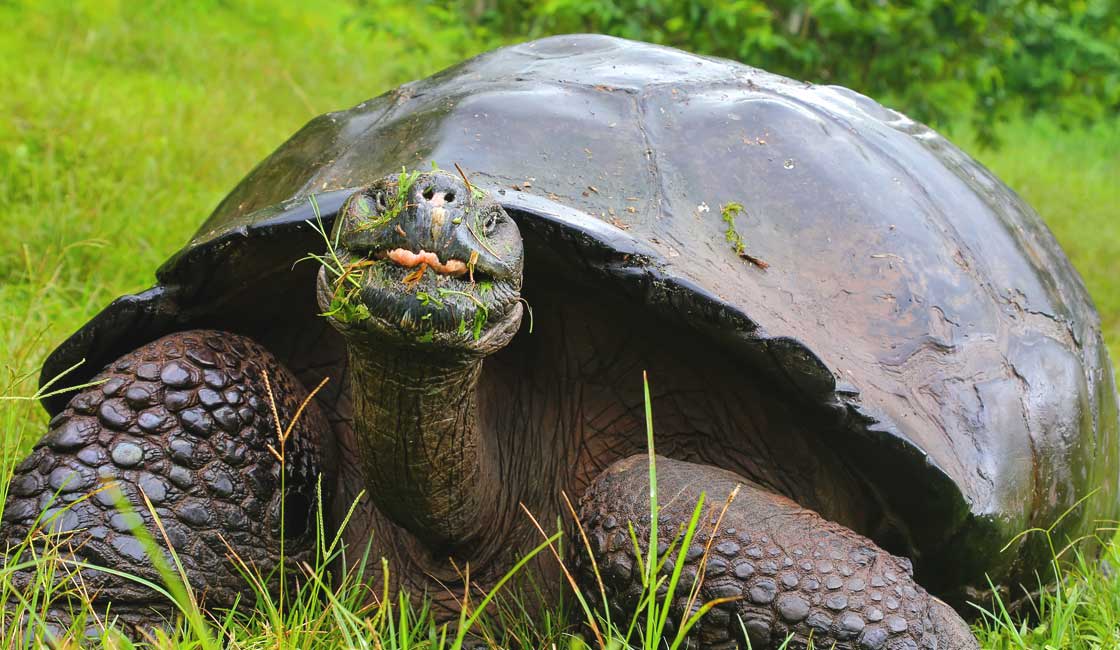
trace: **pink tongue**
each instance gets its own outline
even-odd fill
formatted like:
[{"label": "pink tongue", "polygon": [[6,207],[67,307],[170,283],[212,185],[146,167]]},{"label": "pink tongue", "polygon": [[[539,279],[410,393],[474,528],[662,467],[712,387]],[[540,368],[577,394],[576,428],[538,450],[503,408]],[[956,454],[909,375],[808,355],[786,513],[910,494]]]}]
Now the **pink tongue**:
[{"label": "pink tongue", "polygon": [[401,248],[397,248],[388,252],[388,258],[397,264],[407,268],[412,268],[424,263],[438,273],[455,276],[463,275],[467,270],[465,262],[452,258],[443,264],[436,253],[421,250],[417,253]]}]

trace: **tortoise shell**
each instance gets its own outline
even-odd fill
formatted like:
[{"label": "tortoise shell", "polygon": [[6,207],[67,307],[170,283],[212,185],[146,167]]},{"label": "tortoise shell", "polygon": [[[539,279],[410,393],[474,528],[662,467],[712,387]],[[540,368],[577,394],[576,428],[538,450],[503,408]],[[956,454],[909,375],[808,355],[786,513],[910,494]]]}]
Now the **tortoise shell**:
[{"label": "tortoise shell", "polygon": [[[931,129],[846,88],[801,83],[741,64],[604,36],[556,36],[496,50],[343,111],[316,117],[250,173],[220,204],[187,245],[160,268],[153,289],[118,299],[61,345],[43,366],[44,381],[83,358],[88,363],[68,380],[77,382],[128,349],[178,328],[216,324],[245,331],[294,330],[314,319],[312,266],[292,264],[322,242],[307,223],[317,209],[327,226],[352,189],[406,168],[461,167],[475,186],[497,194],[527,240],[526,291],[533,286],[532,250],[541,250],[633,297],[651,313],[716,342],[748,372],[829,418],[827,447],[868,480],[868,502],[886,503],[897,516],[889,545],[913,557],[920,576],[933,591],[961,594],[966,587],[1016,580],[1043,566],[1049,554],[1041,539],[1027,537],[999,552],[1017,532],[1050,524],[1076,504],[1056,532],[1073,537],[1117,515],[1117,393],[1097,314],[1081,280],[1038,215],[993,174]],[[61,395],[44,401],[51,412],[64,405]]]}]

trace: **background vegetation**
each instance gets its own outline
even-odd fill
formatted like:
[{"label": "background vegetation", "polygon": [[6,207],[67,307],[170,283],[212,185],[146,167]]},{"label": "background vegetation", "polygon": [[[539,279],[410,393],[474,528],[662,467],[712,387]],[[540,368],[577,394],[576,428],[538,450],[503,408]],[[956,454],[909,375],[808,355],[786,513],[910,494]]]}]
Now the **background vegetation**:
[{"label": "background vegetation", "polygon": [[940,126],[970,121],[980,142],[993,143],[998,137],[997,125],[1013,117],[1044,112],[1068,124],[1087,124],[1113,115],[1120,104],[1120,13],[1115,0],[980,0],[918,0],[911,2],[862,0],[463,0],[457,3],[422,2],[408,7],[408,14],[424,16],[422,21],[399,20],[392,10],[400,4],[392,0],[364,0],[359,20],[376,33],[425,42],[425,31],[438,24],[439,42],[431,49],[451,48],[464,54],[481,42],[497,44],[506,40],[574,32],[596,32],[670,45],[696,52],[735,59],[795,78],[847,86],[901,108],[914,118]]},{"label": "background vegetation", "polygon": [[[456,3],[328,0],[304,6],[273,0],[154,2],[0,0],[0,252],[0,396],[28,397],[35,391],[35,373],[48,351],[115,296],[150,286],[154,268],[182,245],[218,200],[259,160],[315,114],[343,108],[498,44],[559,31],[603,31],[725,56],[809,80],[849,85],[947,130],[1039,210],[1079,268],[1100,308],[1114,358],[1120,358],[1120,105],[1120,13],[1115,2],[1042,2],[920,0],[913,3],[823,1],[811,2],[607,0],[478,0]],[[984,633],[989,647],[1113,647],[1120,614],[1120,582],[1090,564],[1071,568],[1062,601],[1050,601],[1041,623]],[[8,468],[44,431],[45,415],[32,400],[0,400],[0,457]],[[248,623],[244,646],[263,645],[265,622]],[[997,138],[1004,143],[999,149],[982,148]]]}]

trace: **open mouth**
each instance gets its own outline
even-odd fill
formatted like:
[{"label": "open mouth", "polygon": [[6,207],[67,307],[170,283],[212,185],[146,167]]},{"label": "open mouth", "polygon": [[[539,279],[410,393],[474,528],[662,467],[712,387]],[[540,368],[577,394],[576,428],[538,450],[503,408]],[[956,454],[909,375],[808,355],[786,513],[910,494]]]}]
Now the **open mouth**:
[{"label": "open mouth", "polygon": [[429,267],[434,273],[456,277],[464,275],[468,272],[468,266],[466,262],[452,258],[445,262],[441,262],[437,253],[424,251],[414,252],[401,248],[396,248],[386,253],[386,257],[398,265],[407,268],[417,268],[417,274],[422,275]]},{"label": "open mouth", "polygon": [[454,334],[473,339],[480,339],[487,324],[502,320],[514,306],[519,305],[519,287],[508,281],[497,280],[489,273],[480,269],[470,269],[467,262],[454,258],[443,261],[434,253],[397,248],[359,256],[345,252],[345,263],[350,275],[340,283],[335,279],[332,295],[340,302],[357,303],[366,309],[359,311],[362,316],[368,311],[369,321],[386,329],[412,335],[439,334]]},{"label": "open mouth", "polygon": [[[325,315],[349,330],[359,328],[401,341],[442,344],[469,348],[478,347],[491,338],[516,330],[522,311],[520,295],[522,243],[516,226],[495,202],[479,196],[448,209],[445,202],[429,198],[453,193],[433,193],[430,186],[450,183],[443,175],[430,174],[419,177],[413,196],[407,202],[393,194],[385,198],[386,188],[375,185],[359,194],[375,192],[379,211],[358,211],[350,206],[359,199],[348,201],[330,238],[338,245],[323,257],[318,284],[319,301]],[[383,216],[398,199],[401,207],[391,220]],[[469,189],[456,187],[458,196],[471,196]]]}]

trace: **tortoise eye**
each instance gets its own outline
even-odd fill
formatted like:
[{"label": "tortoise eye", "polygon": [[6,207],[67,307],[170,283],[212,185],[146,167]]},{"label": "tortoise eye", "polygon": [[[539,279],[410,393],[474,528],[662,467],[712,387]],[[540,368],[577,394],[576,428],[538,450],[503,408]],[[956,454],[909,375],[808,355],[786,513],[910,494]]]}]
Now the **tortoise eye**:
[{"label": "tortoise eye", "polygon": [[492,212],[486,216],[483,225],[483,232],[488,235],[492,234],[497,227],[499,216],[497,213]]},{"label": "tortoise eye", "polygon": [[386,196],[384,191],[377,191],[374,196],[375,202],[376,207],[379,213],[384,213],[388,208],[388,204]]}]

